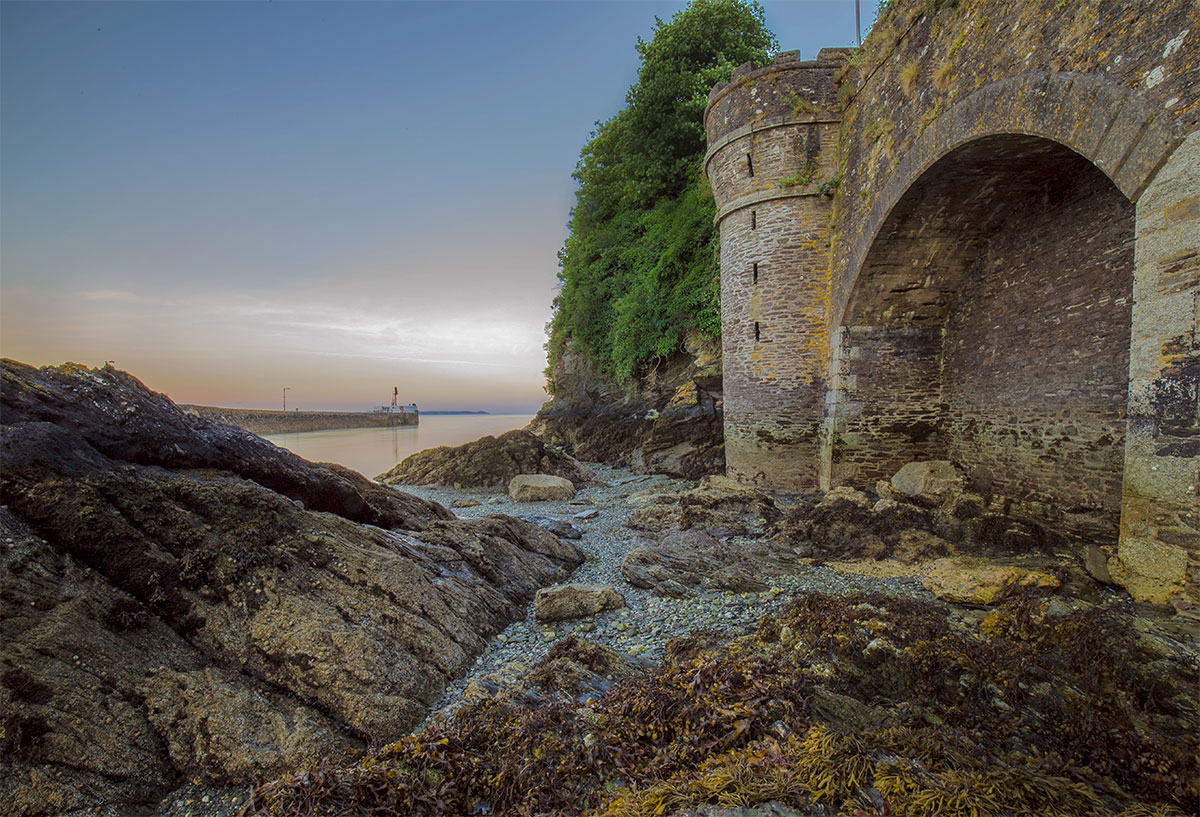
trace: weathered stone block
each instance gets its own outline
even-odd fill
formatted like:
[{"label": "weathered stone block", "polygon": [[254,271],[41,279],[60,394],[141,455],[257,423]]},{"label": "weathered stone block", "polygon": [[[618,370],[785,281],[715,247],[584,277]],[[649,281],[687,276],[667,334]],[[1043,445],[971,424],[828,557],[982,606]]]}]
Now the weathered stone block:
[{"label": "weathered stone block", "polygon": [[575,489],[573,484],[568,480],[561,477],[543,474],[522,474],[512,478],[509,483],[508,492],[511,499],[520,502],[568,500],[575,497]]},{"label": "weathered stone block", "polygon": [[612,585],[584,584],[567,584],[538,589],[535,598],[535,617],[540,621],[553,621],[577,619],[604,611],[624,607],[626,602],[623,596]]},{"label": "weathered stone block", "polygon": [[1159,604],[1168,603],[1172,597],[1182,594],[1187,577],[1187,553],[1183,548],[1143,538],[1127,536],[1122,540],[1116,556],[1108,561],[1107,567],[1113,581],[1125,588],[1136,601]]}]

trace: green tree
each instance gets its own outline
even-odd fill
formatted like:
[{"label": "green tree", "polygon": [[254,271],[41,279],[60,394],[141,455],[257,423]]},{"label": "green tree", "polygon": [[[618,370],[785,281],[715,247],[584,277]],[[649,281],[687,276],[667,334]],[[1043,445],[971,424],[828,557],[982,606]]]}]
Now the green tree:
[{"label": "green tree", "polygon": [[761,6],[741,0],[694,0],[668,22],[658,21],[653,39],[636,43],[641,64],[637,80],[626,96],[627,106],[600,126],[583,149],[573,177],[579,182],[567,240],[560,254],[560,293],[556,300],[549,347],[551,369],[567,348],[583,355],[592,367],[622,382],[634,377],[646,361],[673,353],[687,328],[719,335],[719,289],[714,204],[699,167],[705,148],[703,113],[711,86],[729,79],[734,67],[748,61],[765,62],[777,43],[764,24]]}]

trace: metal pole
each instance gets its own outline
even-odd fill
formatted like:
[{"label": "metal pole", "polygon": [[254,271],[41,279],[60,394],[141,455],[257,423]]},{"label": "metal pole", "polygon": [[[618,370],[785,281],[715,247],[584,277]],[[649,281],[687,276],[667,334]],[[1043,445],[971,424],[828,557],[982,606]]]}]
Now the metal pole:
[{"label": "metal pole", "polygon": [[860,48],[862,41],[861,34],[860,0],[855,0],[855,15],[856,23],[857,43]]},{"label": "metal pole", "polygon": [[291,387],[283,387],[283,409],[286,413],[286,393]]}]

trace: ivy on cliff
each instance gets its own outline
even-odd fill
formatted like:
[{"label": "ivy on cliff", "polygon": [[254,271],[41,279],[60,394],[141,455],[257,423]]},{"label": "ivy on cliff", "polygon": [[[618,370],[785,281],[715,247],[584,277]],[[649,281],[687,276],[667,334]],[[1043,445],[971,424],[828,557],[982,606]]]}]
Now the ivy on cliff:
[{"label": "ivy on cliff", "polygon": [[720,331],[718,245],[713,223],[715,206],[700,167],[705,148],[703,113],[711,86],[729,79],[734,67],[748,61],[764,62],[778,45],[764,24],[762,7],[742,0],[694,0],[668,22],[658,21],[653,39],[636,43],[641,65],[637,80],[626,96],[626,107],[598,127],[582,151],[574,176],[579,185],[565,245],[559,254],[561,290],[555,300],[549,345],[549,376],[567,351],[581,355],[593,369],[620,382],[629,382],[646,362],[673,353],[689,328],[717,337]]}]

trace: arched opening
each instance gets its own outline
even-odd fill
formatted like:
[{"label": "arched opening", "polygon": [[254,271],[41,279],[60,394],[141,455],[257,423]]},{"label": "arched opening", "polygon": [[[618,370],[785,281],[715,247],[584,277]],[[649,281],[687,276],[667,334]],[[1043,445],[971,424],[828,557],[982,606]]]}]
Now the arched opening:
[{"label": "arched opening", "polygon": [[1047,514],[1096,516],[1102,524],[1090,533],[1115,542],[1120,512],[1134,260],[1134,206],[1092,162],[1054,141],[1025,135],[999,135],[974,140],[948,154],[923,173],[897,202],[870,247],[834,339],[833,379],[826,442],[831,484],[863,484],[892,475],[905,461],[949,458],[965,471],[976,489],[1047,507]]}]

